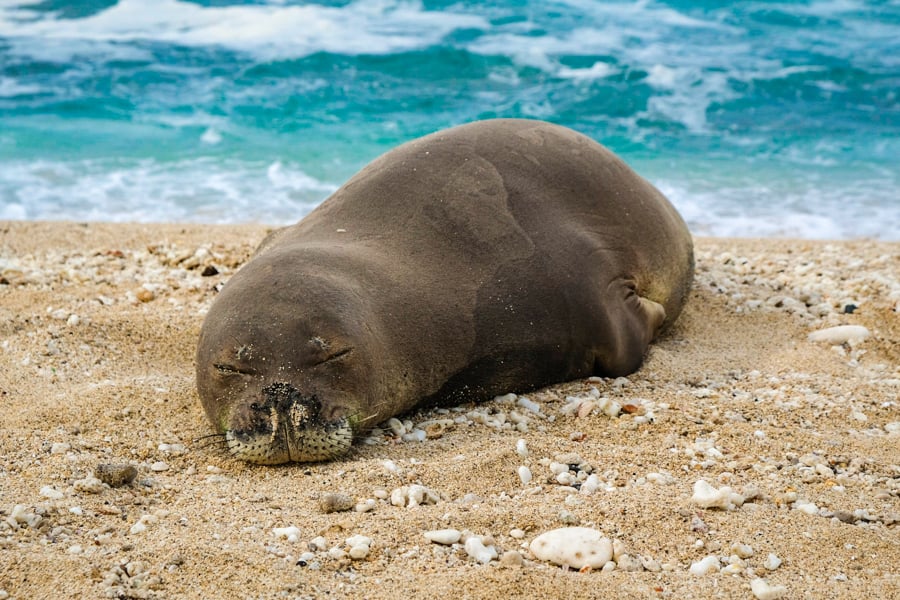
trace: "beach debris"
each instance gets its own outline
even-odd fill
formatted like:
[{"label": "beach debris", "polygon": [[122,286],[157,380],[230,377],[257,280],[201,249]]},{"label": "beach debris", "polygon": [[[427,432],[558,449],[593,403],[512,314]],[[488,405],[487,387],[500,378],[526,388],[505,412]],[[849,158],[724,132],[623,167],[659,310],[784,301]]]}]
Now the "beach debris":
[{"label": "beach debris", "polygon": [[64,498],[65,494],[49,485],[44,485],[46,486],[41,487],[39,492],[42,497],[52,500],[58,500]]},{"label": "beach debris", "polygon": [[532,480],[532,473],[529,467],[523,465],[517,468],[518,475],[523,485],[528,485]]},{"label": "beach debris", "polygon": [[280,527],[273,528],[272,532],[275,537],[279,539],[285,539],[290,543],[295,543],[299,541],[300,533],[300,529],[295,526],[288,526],[286,527]]},{"label": "beach debris", "polygon": [[352,560],[360,560],[366,558],[370,552],[370,548],[373,540],[366,536],[357,534],[350,537],[345,540],[345,543],[349,548],[348,554]]},{"label": "beach debris", "polygon": [[433,490],[425,486],[416,484],[406,486],[402,486],[393,490],[390,495],[390,502],[393,506],[413,508],[420,505],[435,504],[440,500],[440,495]]},{"label": "beach debris", "polygon": [[537,559],[576,569],[587,567],[600,569],[613,558],[613,545],[609,538],[604,537],[602,533],[595,529],[584,527],[566,527],[548,531],[538,536],[530,543],[529,548]]},{"label": "beach debris", "polygon": [[468,556],[480,563],[486,564],[499,557],[492,537],[487,536],[469,535],[465,541],[464,548]]},{"label": "beach debris", "polygon": [[133,466],[129,464],[100,463],[95,467],[94,474],[97,479],[113,488],[121,487],[132,482],[135,478],[137,474],[137,469]]},{"label": "beach debris", "polygon": [[771,585],[761,578],[754,578],[750,583],[752,594],[759,600],[776,600],[786,595],[788,590],[784,585]]},{"label": "beach debris", "polygon": [[73,483],[74,491],[86,493],[98,494],[110,487],[98,478],[93,476],[89,476],[83,479],[77,480]]},{"label": "beach debris", "polygon": [[703,508],[722,508],[728,510],[732,510],[743,505],[745,499],[743,496],[733,491],[731,487],[727,486],[717,489],[704,480],[696,481],[693,487],[693,494],[690,500],[692,503]]},{"label": "beach debris", "polygon": [[710,555],[698,561],[693,561],[688,571],[695,576],[704,576],[712,572],[718,572],[720,569],[720,560],[718,556]]},{"label": "beach debris", "polygon": [[319,507],[322,512],[326,514],[348,511],[352,509],[356,506],[355,500],[349,495],[341,493],[325,493],[319,497]]},{"label": "beach debris", "polygon": [[424,536],[431,542],[443,545],[451,545],[457,543],[461,538],[461,531],[454,529],[441,529],[439,530],[433,530],[424,532]]},{"label": "beach debris", "polygon": [[858,325],[843,325],[823,329],[810,333],[807,339],[812,342],[825,342],[834,345],[838,345],[846,343],[852,344],[861,342],[865,340],[870,336],[870,332],[866,327]]},{"label": "beach debris", "polygon": [[769,553],[763,564],[764,568],[770,571],[776,570],[782,563],[782,559],[773,553]]}]

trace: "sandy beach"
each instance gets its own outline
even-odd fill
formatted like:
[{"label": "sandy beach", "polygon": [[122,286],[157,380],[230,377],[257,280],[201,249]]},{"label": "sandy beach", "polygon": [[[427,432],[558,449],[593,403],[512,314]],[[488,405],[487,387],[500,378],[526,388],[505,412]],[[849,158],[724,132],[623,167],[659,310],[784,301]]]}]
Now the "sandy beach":
[{"label": "sandy beach", "polygon": [[[196,440],[211,433],[194,388],[194,350],[202,318],[219,288],[249,256],[268,229],[264,226],[129,225],[32,222],[0,223],[0,598],[705,598],[900,598],[900,242],[827,242],[698,238],[695,289],[678,324],[652,347],[642,368],[627,378],[577,381],[477,405],[404,416],[408,431],[427,420],[450,422],[424,441],[403,441],[387,430],[358,445],[351,457],[331,463],[261,467],[235,461],[218,445]],[[605,568],[580,572],[535,559],[528,544],[545,531],[573,525],[594,528],[616,543],[616,558]],[[431,543],[424,532],[453,528],[497,551],[486,564],[469,556],[464,545]],[[440,499],[432,505],[394,506],[390,493],[409,484],[428,487]],[[95,482],[92,476],[100,464],[134,465],[136,479],[117,488]],[[865,326],[869,337],[811,342],[808,334],[839,325]],[[345,494],[361,509],[327,513],[320,503],[325,494]],[[694,497],[696,482],[703,481],[725,498],[718,507]],[[359,535],[371,539],[366,555],[352,558],[347,539]],[[525,483],[518,473],[524,465],[533,476]],[[750,581],[765,580],[754,596]]]}]

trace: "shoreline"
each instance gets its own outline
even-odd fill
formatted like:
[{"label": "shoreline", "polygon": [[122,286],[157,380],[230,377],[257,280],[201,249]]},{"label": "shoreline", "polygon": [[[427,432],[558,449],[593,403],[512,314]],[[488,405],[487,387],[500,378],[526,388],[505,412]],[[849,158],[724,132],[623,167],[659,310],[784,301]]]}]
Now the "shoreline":
[{"label": "shoreline", "polygon": [[[413,425],[438,416],[456,421],[434,440],[402,443],[386,435],[375,445],[360,444],[346,461],[262,468],[239,463],[218,448],[192,442],[210,431],[193,387],[193,353],[202,317],[218,286],[245,260],[270,228],[264,225],[130,224],[0,221],[0,358],[0,396],[5,404],[0,433],[0,597],[29,598],[65,593],[94,597],[184,598],[215,594],[231,597],[392,597],[413,588],[421,598],[455,597],[754,597],[749,584],[755,577],[786,588],[786,597],[887,598],[900,593],[900,327],[900,242],[695,238],[696,274],[690,301],[672,330],[652,346],[643,368],[623,380],[581,380],[523,395],[540,408],[532,413],[511,399],[405,416]],[[525,545],[541,533],[569,524],[593,527],[624,545],[637,562],[622,561],[612,572],[579,573],[536,560]],[[516,551],[523,560],[474,562],[463,548],[432,543],[422,533],[447,527],[487,537],[501,554]],[[588,471],[601,483],[591,494],[556,482],[549,463],[574,452]],[[83,483],[100,463],[130,463],[138,469],[137,480],[126,487],[89,489]],[[428,486],[443,498],[435,505],[399,508],[380,496],[410,483]],[[734,509],[705,507],[691,499],[698,480],[743,496]],[[871,334],[866,340],[832,344],[808,341],[808,333],[839,325],[863,325]],[[345,539],[358,534],[372,538],[371,552],[360,560],[308,546],[318,535],[346,553]],[[329,492],[373,502],[369,512],[323,513],[318,499]],[[603,398],[632,408],[613,417],[585,403]],[[691,564],[715,555],[718,570],[692,575]],[[298,527],[298,542],[277,537],[273,529]],[[515,411],[525,414],[524,431],[516,430],[507,419]],[[524,485],[516,472],[527,465],[535,478]],[[775,570],[765,566],[770,553],[783,561]],[[517,440],[526,439],[528,456],[516,453]],[[309,551],[314,559],[296,564]]]}]

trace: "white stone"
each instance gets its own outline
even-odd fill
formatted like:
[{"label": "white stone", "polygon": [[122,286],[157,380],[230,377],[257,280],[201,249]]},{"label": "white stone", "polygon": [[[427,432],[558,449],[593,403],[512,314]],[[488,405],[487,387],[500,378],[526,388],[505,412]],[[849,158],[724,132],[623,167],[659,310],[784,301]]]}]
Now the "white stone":
[{"label": "white stone", "polygon": [[532,541],[529,547],[536,558],[559,565],[565,565],[572,568],[579,569],[586,567],[598,569],[604,566],[613,556],[612,542],[599,531],[594,529],[583,527],[568,527],[553,530],[543,533]]},{"label": "white stone", "polygon": [[73,485],[74,489],[79,492],[98,494],[110,487],[94,476],[89,476],[80,480],[76,480]]},{"label": "white stone", "polygon": [[847,343],[862,342],[870,336],[870,332],[866,327],[857,325],[844,325],[824,329],[813,332],[808,335],[808,340],[812,342],[824,342],[836,345]]},{"label": "white stone", "polygon": [[67,443],[63,442],[59,442],[51,444],[50,454],[63,454],[67,452],[71,449],[71,445]]},{"label": "white stone", "polygon": [[516,446],[516,452],[520,457],[524,458],[528,456],[528,451],[526,441],[525,439],[518,439]]},{"label": "white stone", "polygon": [[424,532],[424,536],[430,541],[438,544],[447,545],[451,545],[458,542],[461,537],[461,531],[454,529],[443,529]]},{"label": "white stone", "polygon": [[323,551],[328,548],[328,544],[327,539],[323,536],[319,536],[309,541],[307,545],[310,551]]},{"label": "white stone", "polygon": [[541,409],[540,405],[532,401],[526,397],[519,397],[517,401],[518,406],[532,413],[539,414]]},{"label": "white stone", "polygon": [[416,484],[407,486],[403,486],[392,491],[390,495],[390,501],[392,505],[400,507],[406,506],[412,508],[420,505],[435,504],[440,500],[439,495],[433,490],[424,486]]},{"label": "white stone", "polygon": [[147,529],[146,525],[142,519],[135,523],[129,530],[131,534],[138,534],[143,533]]},{"label": "white stone", "polygon": [[782,560],[778,556],[773,553],[769,553],[763,564],[763,565],[767,570],[772,571],[776,570],[782,563]]},{"label": "white stone", "polygon": [[711,572],[718,572],[720,567],[720,562],[718,556],[708,556],[698,561],[692,562],[689,571],[692,575],[699,576],[704,576]]},{"label": "white stone", "polygon": [[521,481],[523,485],[528,485],[532,480],[532,471],[525,465],[518,467],[518,474]]},{"label": "white stone", "polygon": [[716,507],[731,510],[744,504],[744,497],[734,491],[728,486],[717,489],[702,479],[695,482],[691,499],[692,503],[704,508],[711,508]]},{"label": "white stone", "polygon": [[498,556],[496,548],[492,545],[485,545],[480,536],[472,535],[466,541],[464,546],[468,556],[483,564],[487,564]]},{"label": "white stone", "polygon": [[64,493],[57,490],[51,486],[47,485],[40,488],[40,496],[53,500],[58,500],[64,498]]},{"label": "white stone", "polygon": [[595,474],[590,474],[587,478],[582,484],[580,489],[580,493],[585,495],[589,495],[594,493],[600,486],[600,481],[599,477]]},{"label": "white stone", "polygon": [[295,543],[299,541],[300,529],[295,526],[287,526],[289,527],[273,528],[272,532],[275,537],[281,539],[285,539],[291,543]]},{"label": "white stone", "polygon": [[788,590],[784,585],[777,585],[773,586],[768,584],[764,579],[760,578],[755,579],[751,580],[750,584],[753,595],[759,600],[776,600],[786,595]]},{"label": "white stone", "polygon": [[168,464],[163,461],[158,461],[150,464],[150,469],[155,472],[160,472],[168,470],[169,468]]}]

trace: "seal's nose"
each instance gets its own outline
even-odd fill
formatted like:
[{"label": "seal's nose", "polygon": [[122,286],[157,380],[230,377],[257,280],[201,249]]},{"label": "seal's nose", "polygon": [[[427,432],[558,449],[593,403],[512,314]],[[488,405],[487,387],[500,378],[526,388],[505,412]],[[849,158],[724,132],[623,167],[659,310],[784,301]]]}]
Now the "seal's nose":
[{"label": "seal's nose", "polygon": [[275,407],[278,414],[296,429],[307,427],[320,419],[321,404],[315,395],[304,395],[292,385],[282,382],[276,382],[262,389],[267,404]]}]

